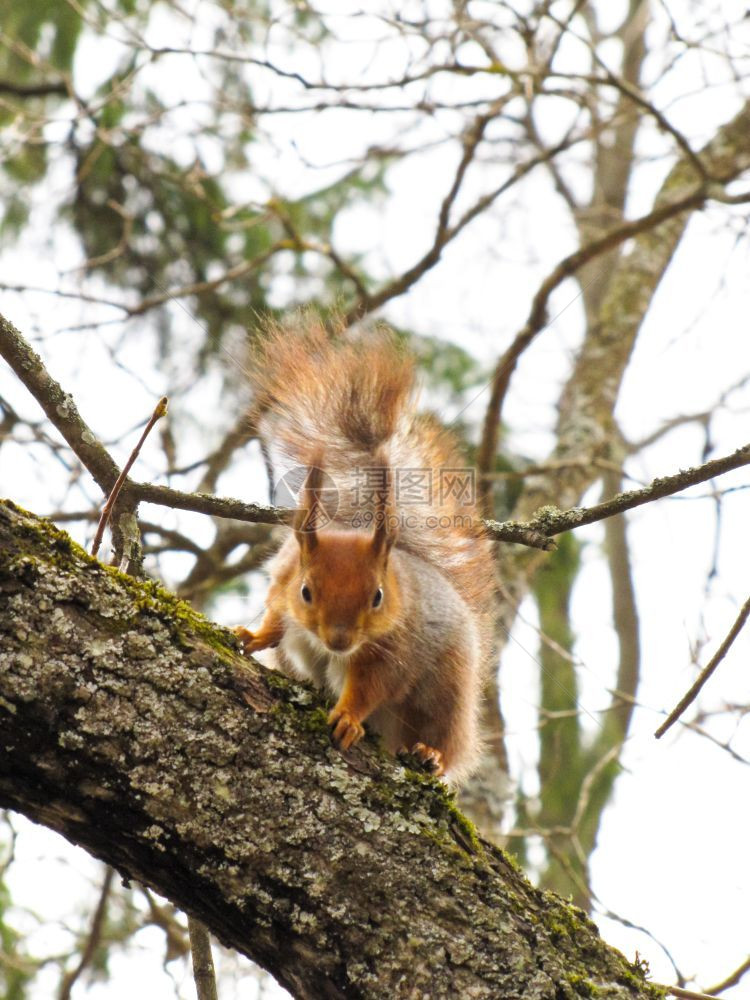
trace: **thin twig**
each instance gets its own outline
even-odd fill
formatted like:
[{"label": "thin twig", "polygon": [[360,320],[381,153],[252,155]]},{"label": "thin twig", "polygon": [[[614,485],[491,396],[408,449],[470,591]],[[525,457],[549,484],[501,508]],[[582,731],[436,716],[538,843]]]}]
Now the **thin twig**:
[{"label": "thin twig", "polygon": [[665,987],[670,995],[687,1000],[716,1000],[716,998],[710,994],[688,990],[677,986],[670,986]]},{"label": "thin twig", "polygon": [[[371,313],[394,298],[402,295],[438,263],[445,248],[478,216],[487,209],[508,190],[519,182],[537,166],[571,146],[574,140],[567,135],[560,143],[517,165],[509,176],[498,186],[480,197],[470,205],[452,225],[441,225],[439,220],[430,247],[415,264],[370,295],[366,303],[358,299],[345,313],[344,317],[347,325],[357,322],[367,313]],[[450,191],[441,205],[441,217],[445,208],[450,209],[452,198]],[[459,171],[465,169],[459,164]]]},{"label": "thin twig", "polygon": [[62,980],[58,994],[58,1000],[69,1000],[72,988],[79,977],[92,960],[97,949],[101,942],[108,902],[114,877],[114,869],[107,866],[97,906],[94,912],[85,946],[76,967],[68,972]]},{"label": "thin twig", "polygon": [[188,927],[192,957],[193,972],[198,1000],[218,1000],[215,972],[211,950],[209,933],[205,926],[188,914]]},{"label": "thin twig", "polygon": [[[732,453],[666,477],[659,477],[642,489],[622,492],[607,500],[587,508],[571,508],[563,512],[553,506],[542,507],[529,522],[506,522],[486,521],[485,526],[490,537],[505,541],[513,541],[539,548],[548,548],[552,536],[619,514],[633,508],[674,494],[737,468],[750,464],[750,443]],[[547,544],[538,544],[539,539]]]},{"label": "thin twig", "polygon": [[748,957],[737,969],[715,986],[709,988],[709,994],[719,994],[736,985],[747,972],[750,971],[750,957]]},{"label": "thin twig", "polygon": [[548,304],[553,292],[567,279],[579,273],[586,264],[621,245],[629,239],[650,230],[684,212],[695,210],[704,204],[708,197],[704,188],[699,188],[685,197],[659,205],[642,217],[624,222],[582,246],[561,260],[541,283],[532,301],[530,312],[525,324],[499,359],[489,385],[491,389],[477,461],[480,472],[485,473],[491,469],[496,450],[503,406],[517,364],[534,339],[551,325],[548,319]]},{"label": "thin twig", "polygon": [[166,947],[165,962],[168,963],[177,958],[181,958],[187,955],[190,949],[186,929],[178,920],[179,912],[173,905],[167,902],[161,905],[156,900],[150,890],[144,886],[140,886],[140,890],[148,903],[149,915],[144,922],[144,926],[150,924],[162,930],[166,940]]},{"label": "thin twig", "polygon": [[294,511],[289,509],[245,502],[232,498],[219,497],[205,493],[189,493],[165,486],[146,483],[128,482],[125,487],[130,498],[134,498],[138,502],[145,502],[167,507],[259,524],[290,524]]},{"label": "thin twig", "polygon": [[114,484],[108,499],[102,511],[92,546],[91,556],[96,556],[98,552],[106,525],[129,472],[138,456],[142,446],[151,430],[158,420],[167,413],[169,399],[165,396],[160,398],[140,438]]},{"label": "thin twig", "polygon": [[[574,276],[588,263],[608,251],[622,245],[626,240],[652,230],[678,215],[695,211],[721,193],[717,185],[699,183],[688,193],[677,199],[672,198],[673,189],[684,190],[685,184],[675,182],[681,178],[687,161],[683,157],[673,167],[664,183],[651,211],[640,218],[623,222],[578,249],[558,263],[541,283],[534,297],[526,322],[499,360],[491,382],[491,394],[486,413],[477,462],[480,472],[485,473],[491,470],[496,450],[504,402],[518,361],[535,337],[548,327],[547,308],[552,292],[567,278]],[[700,152],[691,156],[697,155],[705,170],[725,185],[742,171],[743,156],[735,158],[726,155],[727,143],[733,148],[735,135],[746,132],[748,109],[746,104],[738,115],[724,126]]]},{"label": "thin twig", "polygon": [[717,651],[706,666],[701,672],[695,682],[682,698],[666,719],[655,732],[655,736],[658,740],[679,718],[688,706],[693,702],[704,685],[726,654],[746,622],[750,613],[750,596],[743,605],[738,616],[728,634]]},{"label": "thin twig", "polygon": [[[643,489],[624,492],[590,508],[572,508],[564,512],[554,507],[543,507],[530,522],[488,520],[484,522],[486,533],[494,540],[513,542],[544,550],[554,549],[553,536],[620,513],[638,506],[673,494],[750,463],[750,443],[732,453],[667,477],[659,477]],[[71,398],[49,375],[38,357],[15,328],[0,316],[0,355],[5,356],[21,381],[42,406],[48,417],[105,492],[110,489],[109,482],[114,482],[127,472],[129,465],[119,475],[116,464],[82,419]],[[127,480],[122,488],[132,502],[149,502],[163,506],[256,523],[273,524],[289,523],[291,512],[283,509],[200,493],[188,493],[165,486]]]},{"label": "thin twig", "polygon": [[0,94],[8,94],[20,98],[43,97],[53,95],[68,96],[69,90],[64,80],[54,81],[42,81],[37,83],[25,84],[7,80],[0,80]]}]

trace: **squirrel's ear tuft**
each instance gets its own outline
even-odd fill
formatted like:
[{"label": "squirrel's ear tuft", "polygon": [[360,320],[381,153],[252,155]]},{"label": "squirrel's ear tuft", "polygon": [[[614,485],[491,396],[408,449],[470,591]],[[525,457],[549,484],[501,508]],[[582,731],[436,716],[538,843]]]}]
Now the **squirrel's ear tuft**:
[{"label": "squirrel's ear tuft", "polygon": [[298,543],[302,552],[312,552],[317,546],[318,542],[314,519],[311,515],[310,511],[303,508],[299,508],[295,515],[292,525]]},{"label": "squirrel's ear tuft", "polygon": [[377,556],[382,556],[385,561],[396,540],[398,532],[391,502],[392,494],[392,473],[385,455],[381,453],[377,457],[377,461],[383,472],[383,480],[382,487],[377,494],[377,503],[375,511],[375,529],[372,541],[373,552]]},{"label": "squirrel's ear tuft", "polygon": [[397,538],[398,532],[397,528],[389,524],[387,515],[383,518],[378,520],[372,540],[372,546],[373,554],[377,557],[381,557],[386,560]]},{"label": "squirrel's ear tuft", "polygon": [[316,527],[320,516],[321,494],[323,482],[323,473],[320,461],[315,461],[309,467],[304,485],[299,495],[298,506],[292,524],[294,532],[302,552],[311,552],[317,545],[317,534]]}]

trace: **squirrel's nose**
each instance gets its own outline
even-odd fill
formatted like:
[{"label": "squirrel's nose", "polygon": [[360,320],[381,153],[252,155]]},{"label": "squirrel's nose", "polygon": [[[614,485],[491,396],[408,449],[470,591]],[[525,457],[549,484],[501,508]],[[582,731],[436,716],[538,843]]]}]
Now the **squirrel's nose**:
[{"label": "squirrel's nose", "polygon": [[344,651],[350,647],[352,643],[352,639],[349,627],[335,625],[329,626],[326,631],[325,642],[333,651]]}]

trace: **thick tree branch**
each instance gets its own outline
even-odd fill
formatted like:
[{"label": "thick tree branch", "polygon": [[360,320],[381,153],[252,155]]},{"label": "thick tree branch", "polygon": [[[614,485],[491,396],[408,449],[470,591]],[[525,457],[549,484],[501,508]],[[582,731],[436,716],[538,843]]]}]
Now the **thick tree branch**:
[{"label": "thick tree branch", "polygon": [[0,507],[0,720],[4,752],[0,760],[0,806],[17,810],[59,832],[130,877],[153,887],[208,926],[220,940],[254,958],[299,998],[472,997],[572,998],[593,993],[611,1000],[633,1000],[664,995],[603,941],[583,914],[553,896],[535,891],[497,849],[478,840],[438,782],[411,774],[383,755],[370,740],[343,756],[332,748],[318,696],[238,656],[228,635],[152,584],[141,584],[93,561],[60,531],[5,502]]}]

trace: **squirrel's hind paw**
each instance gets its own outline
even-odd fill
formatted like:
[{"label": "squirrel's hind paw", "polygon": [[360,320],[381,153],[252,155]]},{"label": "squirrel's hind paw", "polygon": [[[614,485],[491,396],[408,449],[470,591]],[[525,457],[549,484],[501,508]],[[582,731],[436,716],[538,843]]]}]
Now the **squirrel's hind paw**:
[{"label": "squirrel's hind paw", "polygon": [[434,776],[439,777],[444,773],[445,768],[443,756],[440,750],[429,746],[421,742],[417,742],[408,750],[405,746],[399,750],[399,755],[405,755],[413,760],[416,759],[421,769]]}]

